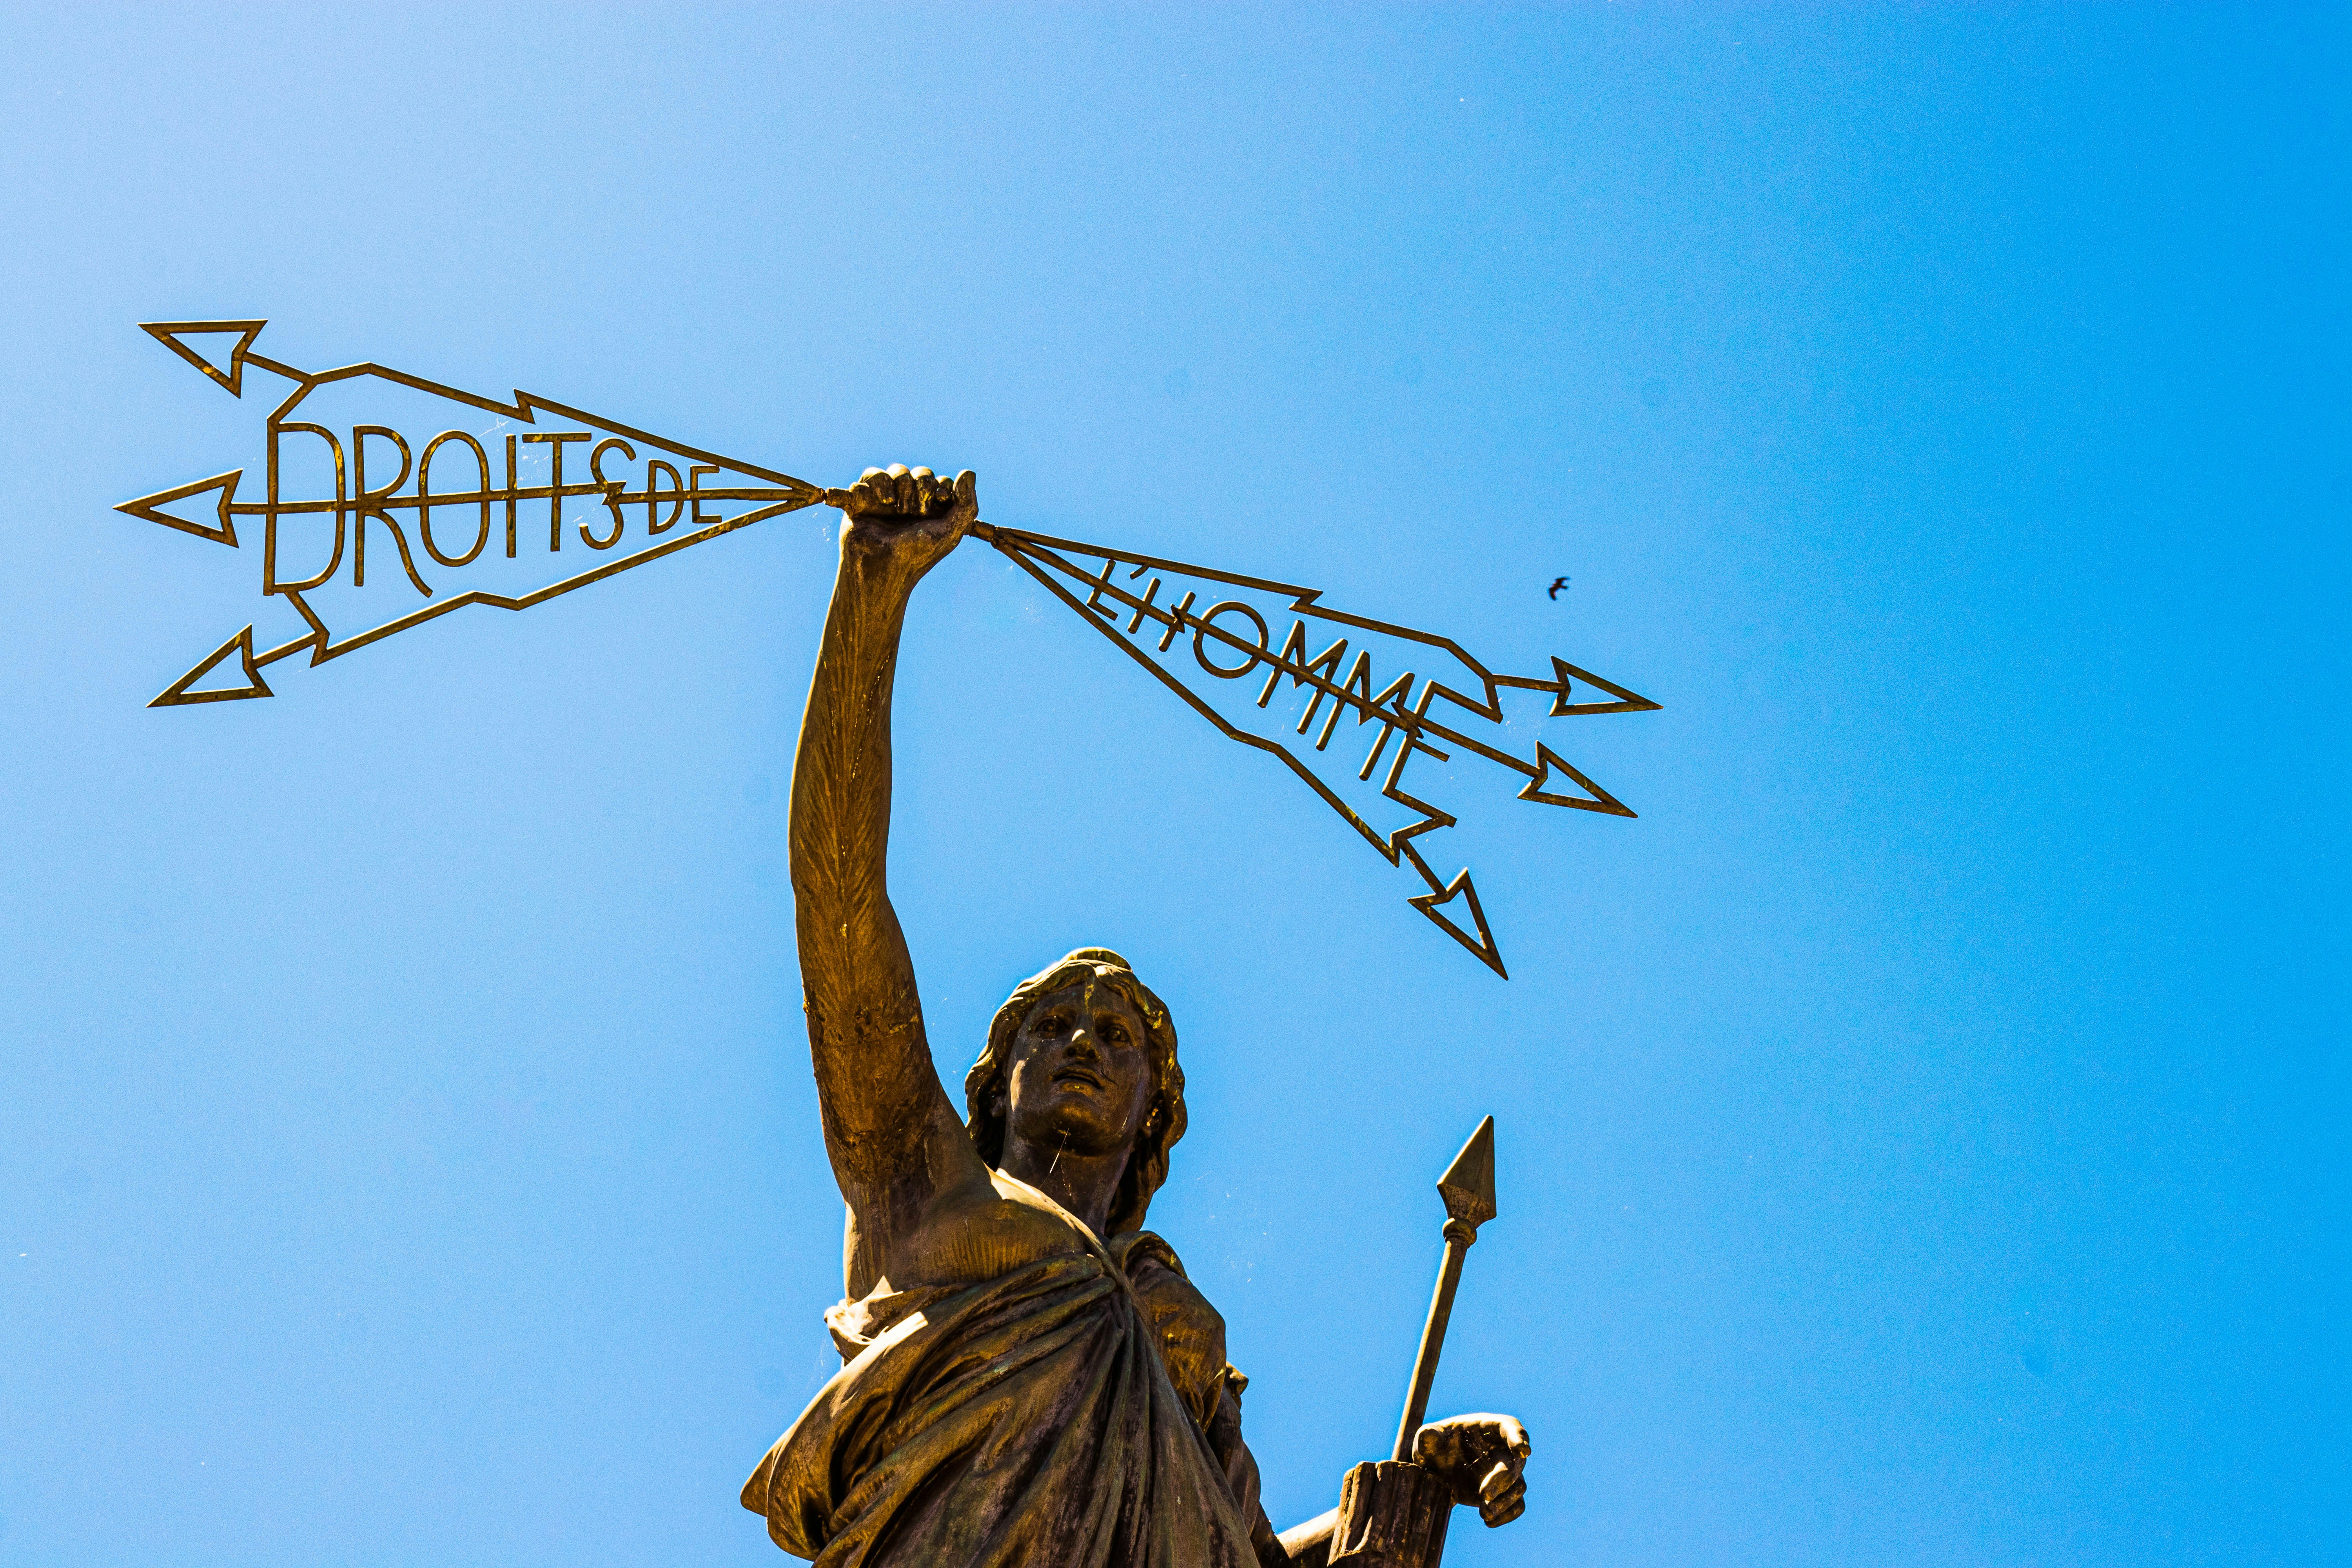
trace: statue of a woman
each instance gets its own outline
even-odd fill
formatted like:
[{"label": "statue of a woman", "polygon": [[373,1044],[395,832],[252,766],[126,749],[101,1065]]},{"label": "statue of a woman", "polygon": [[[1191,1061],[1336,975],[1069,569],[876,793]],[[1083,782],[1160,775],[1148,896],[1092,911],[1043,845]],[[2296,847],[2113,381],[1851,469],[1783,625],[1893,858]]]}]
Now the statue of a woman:
[{"label": "statue of a woman", "polygon": [[[957,1114],[933,1069],[912,963],[885,888],[891,783],[890,703],[902,620],[914,584],[962,538],[977,514],[975,482],[894,467],[828,497],[846,512],[838,573],[799,743],[791,798],[791,865],[808,1026],[827,1150],[847,1206],[845,1300],[825,1316],[846,1363],[761,1462],[741,1494],[784,1551],[839,1568],[1233,1568],[1326,1561],[1331,1515],[1277,1537],[1258,1503],[1256,1467],[1240,1434],[1241,1374],[1225,1362],[1223,1322],[1165,1242],[1139,1227],[1187,1121],[1176,1035],[1165,1006],[1116,952],[1081,948],[1019,986],[995,1017]],[[1527,1436],[1510,1418],[1478,1415],[1423,1427],[1415,1455],[1496,1525],[1522,1510]]]}]

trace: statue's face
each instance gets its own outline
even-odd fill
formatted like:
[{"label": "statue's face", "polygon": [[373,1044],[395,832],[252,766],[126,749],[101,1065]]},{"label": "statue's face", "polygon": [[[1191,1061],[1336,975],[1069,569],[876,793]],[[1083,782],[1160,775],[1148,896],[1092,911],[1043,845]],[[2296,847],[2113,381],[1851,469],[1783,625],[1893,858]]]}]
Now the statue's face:
[{"label": "statue's face", "polygon": [[1005,1079],[1007,1136],[1040,1150],[1066,1149],[1080,1153],[1103,1154],[1131,1147],[1148,1109],[1153,1086],[1145,1026],[1131,1005],[1113,987],[1091,977],[1045,995],[1033,1004],[1013,1042]]}]

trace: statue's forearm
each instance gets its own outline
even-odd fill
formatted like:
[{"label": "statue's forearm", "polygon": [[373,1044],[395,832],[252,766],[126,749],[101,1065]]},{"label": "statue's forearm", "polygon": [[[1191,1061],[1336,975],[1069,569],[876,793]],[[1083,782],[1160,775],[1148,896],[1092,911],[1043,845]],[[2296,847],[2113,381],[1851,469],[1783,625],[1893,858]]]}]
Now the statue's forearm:
[{"label": "statue's forearm", "polygon": [[899,637],[910,584],[898,580],[888,563],[845,551],[825,626],[796,755],[791,799],[790,854],[799,947],[812,1041],[830,1131],[856,1142],[879,1100],[898,1106],[916,1085],[891,1082],[915,1062],[929,1072],[911,962],[887,893],[887,847],[890,805],[890,704]]},{"label": "statue's forearm", "polygon": [[866,581],[854,558],[845,557],[828,611],[796,752],[791,799],[790,840],[792,882],[799,904],[803,948],[838,940],[840,923],[860,906],[887,910],[877,891],[885,879],[891,778],[890,707],[906,594],[890,584]]},{"label": "statue's forearm", "polygon": [[1301,1568],[1325,1568],[1338,1518],[1338,1510],[1334,1509],[1316,1518],[1281,1532],[1278,1538],[1292,1563]]}]

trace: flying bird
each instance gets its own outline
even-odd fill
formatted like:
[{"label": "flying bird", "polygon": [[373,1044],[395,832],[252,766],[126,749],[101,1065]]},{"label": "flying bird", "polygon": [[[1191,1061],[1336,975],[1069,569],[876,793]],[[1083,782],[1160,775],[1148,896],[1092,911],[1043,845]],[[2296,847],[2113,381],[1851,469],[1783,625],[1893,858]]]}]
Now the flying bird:
[{"label": "flying bird", "polygon": [[1556,602],[1561,591],[1569,586],[1570,579],[1566,576],[1561,576],[1555,579],[1548,592],[1548,596]]}]

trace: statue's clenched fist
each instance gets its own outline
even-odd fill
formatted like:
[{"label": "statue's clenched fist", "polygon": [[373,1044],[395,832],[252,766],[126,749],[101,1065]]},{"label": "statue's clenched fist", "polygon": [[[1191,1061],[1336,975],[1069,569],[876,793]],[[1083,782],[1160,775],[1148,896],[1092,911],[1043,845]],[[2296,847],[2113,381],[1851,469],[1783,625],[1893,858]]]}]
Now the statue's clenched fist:
[{"label": "statue's clenched fist", "polygon": [[927,468],[908,468],[905,465],[893,465],[887,468],[869,468],[850,488],[828,489],[825,500],[856,517],[873,516],[896,521],[909,521],[947,515],[960,506],[976,511],[976,476],[967,469],[951,481],[936,475]]},{"label": "statue's clenched fist", "polygon": [[867,563],[887,563],[908,587],[955,547],[977,517],[976,476],[967,468],[950,481],[927,468],[893,465],[887,468],[868,468],[851,488],[827,489],[826,501],[846,513],[842,534],[843,554]]},{"label": "statue's clenched fist", "polygon": [[1459,1504],[1475,1504],[1489,1528],[1510,1522],[1524,1510],[1526,1488],[1522,1470],[1532,1447],[1523,1424],[1509,1415],[1480,1414],[1460,1415],[1423,1426],[1415,1436],[1413,1462],[1444,1476]]}]

